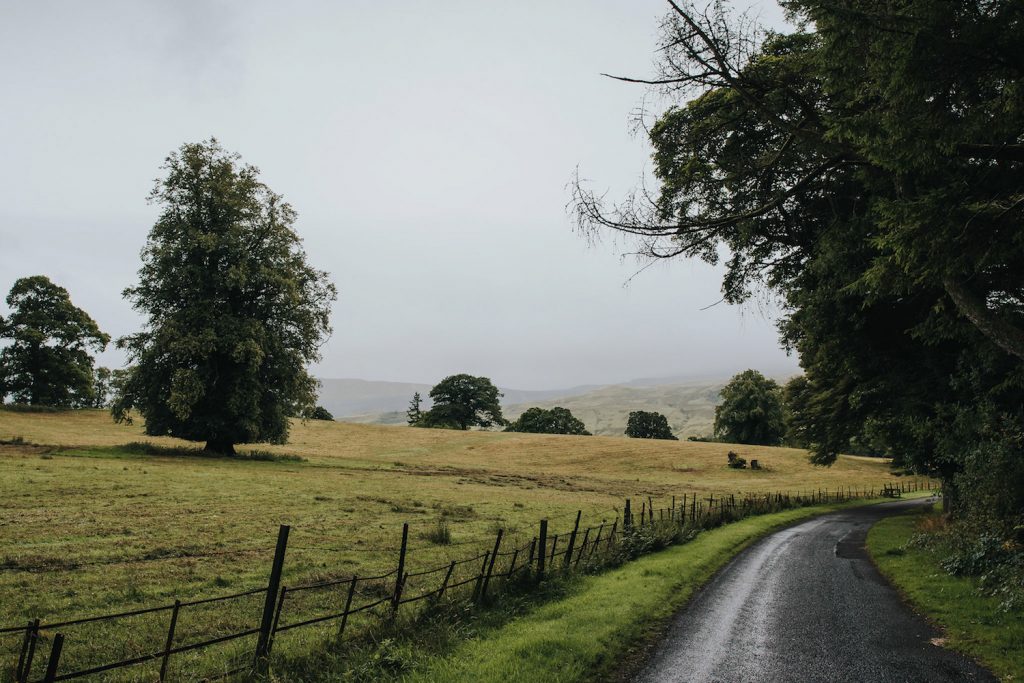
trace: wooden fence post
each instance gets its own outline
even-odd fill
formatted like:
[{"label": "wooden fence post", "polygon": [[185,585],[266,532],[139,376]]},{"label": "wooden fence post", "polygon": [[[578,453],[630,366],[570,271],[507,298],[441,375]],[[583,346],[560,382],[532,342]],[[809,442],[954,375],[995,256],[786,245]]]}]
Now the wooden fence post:
[{"label": "wooden fence post", "polygon": [[476,602],[480,594],[481,587],[490,557],[490,551],[486,551],[483,557],[483,562],[481,566],[479,574],[478,574],[472,595],[472,601]]},{"label": "wooden fence post", "polygon": [[279,595],[279,597],[276,608],[267,649],[268,654],[271,652],[278,628],[280,618],[288,590],[286,586],[282,586]]},{"label": "wooden fence post", "polygon": [[584,537],[580,545],[579,549],[575,563],[575,566],[578,566],[579,562],[582,557],[586,547],[590,531],[589,526],[585,531]]},{"label": "wooden fence post", "polygon": [[600,544],[602,532],[603,532],[604,522],[602,522],[598,530],[597,536],[593,544],[592,544],[590,553],[588,557],[592,557],[594,553]]},{"label": "wooden fence post", "polygon": [[354,574],[351,579],[347,596],[344,610],[342,614],[342,618],[337,636],[338,642],[342,639],[347,623],[349,615],[349,611],[352,603],[357,583],[357,576]]},{"label": "wooden fence post", "polygon": [[573,530],[571,533],[565,556],[564,567],[568,568],[571,562],[573,552],[581,518],[581,511],[578,510]]},{"label": "wooden fence post", "polygon": [[434,601],[438,602],[442,599],[455,568],[457,562],[452,561],[449,566],[441,586]]},{"label": "wooden fence post", "polygon": [[533,537],[530,546],[528,560],[526,566],[528,569],[533,566],[535,558],[535,554],[537,543],[537,537]]},{"label": "wooden fence post", "polygon": [[641,527],[645,526],[647,513],[646,512],[646,501],[642,501],[641,513],[640,518],[640,525]]},{"label": "wooden fence post", "polygon": [[631,529],[632,525],[631,500],[627,498],[625,501],[625,504],[623,518],[623,532],[626,533]]},{"label": "wooden fence post", "polygon": [[499,549],[503,534],[503,530],[499,528],[494,546],[487,569],[486,575],[483,582],[479,598],[481,602],[487,601],[486,600],[487,591],[493,571],[496,559],[498,555]]},{"label": "wooden fence post", "polygon": [[648,495],[648,506],[647,504],[649,519],[649,523],[652,524],[654,523],[654,518],[653,511],[654,507],[652,498]]},{"label": "wooden fence post", "polygon": [[56,678],[64,640],[63,634],[57,633],[54,637],[52,644],[46,671],[43,681],[45,683],[53,683]]},{"label": "wooden fence post", "polygon": [[280,525],[279,533],[270,575],[267,590],[255,655],[257,667],[261,666],[269,654],[269,647],[275,607],[278,599],[278,595],[290,528],[286,525]]},{"label": "wooden fence post", "polygon": [[392,602],[392,611],[391,618],[395,619],[400,603],[401,595],[405,580],[404,569],[407,551],[408,535],[408,531],[409,527],[408,523],[403,523],[402,536],[398,565],[396,573],[396,580]]},{"label": "wooden fence post", "polygon": [[544,579],[547,535],[548,520],[543,518],[540,522],[539,538],[537,558],[537,578],[538,582]]},{"label": "wooden fence post", "polygon": [[175,600],[171,616],[170,623],[161,664],[159,679],[161,683],[165,681],[170,657],[173,646],[174,637],[178,615],[180,608],[180,600]]},{"label": "wooden fence post", "polygon": [[613,522],[613,526],[609,535],[608,544],[608,550],[610,551],[613,547],[616,530],[617,529],[618,517]]},{"label": "wooden fence post", "polygon": [[15,678],[15,683],[25,683],[29,680],[32,662],[34,655],[38,638],[39,625],[40,621],[38,618],[33,620],[28,621],[16,671]]}]

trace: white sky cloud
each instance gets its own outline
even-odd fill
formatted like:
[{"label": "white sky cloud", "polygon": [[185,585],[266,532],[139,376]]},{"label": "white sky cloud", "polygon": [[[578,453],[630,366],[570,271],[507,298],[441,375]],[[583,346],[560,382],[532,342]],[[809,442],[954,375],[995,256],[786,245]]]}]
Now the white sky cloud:
[{"label": "white sky cloud", "polygon": [[[612,243],[591,247],[570,229],[567,185],[575,168],[617,197],[634,186],[649,161],[646,141],[629,135],[629,113],[642,101],[643,89],[599,77],[600,72],[650,74],[658,22],[668,6],[652,0],[576,2],[398,2],[7,2],[0,9],[0,82],[6,105],[0,111],[0,291],[22,276],[40,273],[57,280],[113,336],[133,332],[141,323],[119,293],[134,282],[138,255],[157,212],[145,200],[163,158],[182,143],[214,136],[262,170],[265,182],[292,202],[312,263],[330,272],[340,290],[332,338],[316,371],[320,376],[431,382],[456,371],[486,374],[503,386],[540,389],[669,374],[727,374],[753,366],[774,374],[796,368],[777,346],[773,320],[754,309],[702,308],[719,299],[720,270],[683,260],[649,269],[625,286],[638,264],[618,257]],[[759,9],[770,24],[779,22],[779,8],[766,1]],[[111,349],[101,361],[116,366],[123,358]]]}]

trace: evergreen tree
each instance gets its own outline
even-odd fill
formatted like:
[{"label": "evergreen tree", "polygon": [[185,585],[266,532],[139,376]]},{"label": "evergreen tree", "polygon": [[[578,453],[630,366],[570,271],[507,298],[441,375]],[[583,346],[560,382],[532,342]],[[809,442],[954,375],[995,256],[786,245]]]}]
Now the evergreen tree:
[{"label": "evergreen tree", "polygon": [[416,426],[422,418],[421,403],[421,397],[419,391],[415,392],[410,402],[409,407],[406,412],[407,422],[410,426]]}]

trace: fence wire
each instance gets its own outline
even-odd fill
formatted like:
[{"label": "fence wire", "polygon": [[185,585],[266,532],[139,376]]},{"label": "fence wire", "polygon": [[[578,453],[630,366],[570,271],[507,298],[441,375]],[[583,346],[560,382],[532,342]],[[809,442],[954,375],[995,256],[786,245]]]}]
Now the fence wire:
[{"label": "fence wire", "polygon": [[[43,683],[93,676],[131,667],[135,678],[164,681],[199,664],[198,652],[216,646],[229,646],[221,676],[242,672],[267,659],[277,636],[307,627],[319,627],[322,635],[340,640],[355,619],[394,619],[403,605],[466,601],[482,604],[512,585],[529,588],[550,575],[605,567],[684,537],[683,530],[709,528],[748,516],[794,507],[901,493],[924,488],[916,481],[863,490],[805,491],[794,493],[681,495],[656,508],[652,497],[641,498],[639,510],[629,499],[609,522],[606,511],[592,513],[601,522],[583,525],[581,512],[543,519],[536,536],[507,538],[501,530],[482,552],[425,567],[414,567],[416,551],[428,546],[409,547],[408,524],[404,525],[397,566],[368,575],[354,575],[284,586],[280,581],[289,528],[282,527],[269,584],[225,595],[198,598],[99,615],[41,623],[39,619],[0,628],[0,656],[11,659],[0,667],[0,681]],[[552,519],[560,522],[557,529],[549,525]]]}]

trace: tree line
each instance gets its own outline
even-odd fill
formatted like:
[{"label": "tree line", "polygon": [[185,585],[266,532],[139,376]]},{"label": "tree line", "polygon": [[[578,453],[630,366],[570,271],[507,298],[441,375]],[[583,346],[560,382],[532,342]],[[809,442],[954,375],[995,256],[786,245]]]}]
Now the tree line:
[{"label": "tree line", "polygon": [[684,0],[669,0],[656,48],[656,74],[648,78],[614,77],[646,86],[672,104],[646,124],[658,188],[642,188],[615,206],[578,180],[572,201],[580,230],[629,234],[648,258],[696,258],[724,265],[723,300],[735,305],[766,293],[780,299],[785,311],[779,326],[782,345],[799,356],[804,378],[785,389],[792,404],[801,406],[791,430],[819,464],[831,464],[840,452],[862,449],[893,454],[896,465],[942,478],[946,507],[954,516],[959,557],[989,558],[975,566],[1020,566],[1024,537],[1024,102],[1020,85],[1024,78],[1024,10],[1019,2],[938,2],[934,0],[784,0],[793,27],[771,32],[720,2],[698,7]]},{"label": "tree line", "polygon": [[294,226],[297,215],[293,208],[259,179],[259,171],[213,140],[185,144],[167,157],[149,198],[162,211],[148,235],[136,284],[122,293],[146,319],[142,330],[115,340],[128,355],[128,367],[121,373],[94,368],[90,351],[102,351],[111,340],[84,311],[72,305],[67,291],[40,275],[17,280],[7,299],[12,314],[0,321],[0,337],[10,341],[0,352],[0,394],[18,403],[79,407],[105,404],[109,392],[112,415],[118,422],[131,422],[136,412],[144,418],[146,434],[206,442],[207,451],[232,454],[236,443],[285,442],[291,416],[330,417],[326,410],[316,405],[317,382],[307,371],[308,364],[320,358],[319,348],[331,331],[329,316],[337,292],[327,273],[311,267]]}]

